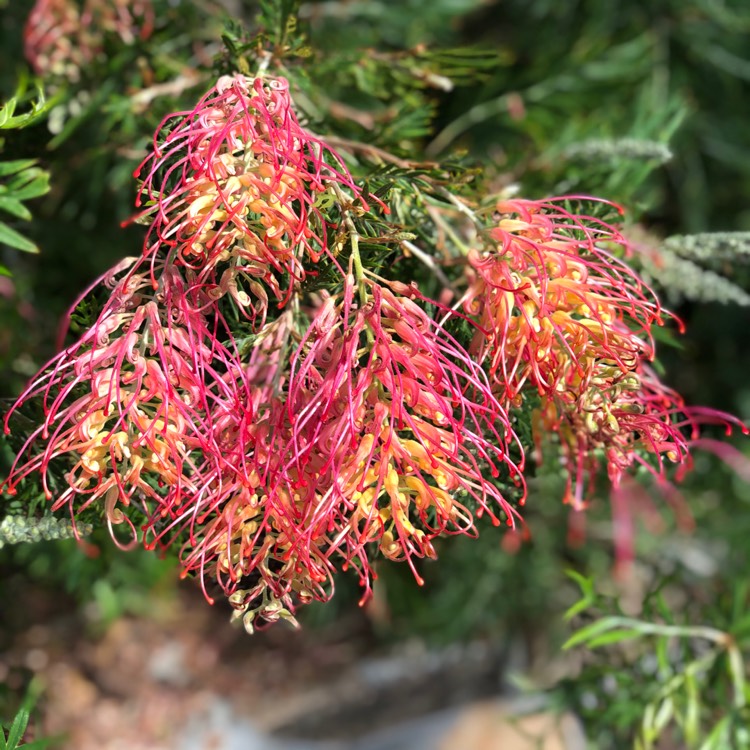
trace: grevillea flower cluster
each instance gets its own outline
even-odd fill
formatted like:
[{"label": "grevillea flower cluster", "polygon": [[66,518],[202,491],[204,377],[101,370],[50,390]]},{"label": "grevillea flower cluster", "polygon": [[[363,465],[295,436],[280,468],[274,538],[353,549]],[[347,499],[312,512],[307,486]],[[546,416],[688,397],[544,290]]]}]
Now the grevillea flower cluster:
[{"label": "grevillea flower cluster", "polygon": [[24,48],[26,57],[36,73],[44,77],[62,78],[75,82],[80,78],[81,72],[96,56],[102,49],[106,35],[115,34],[125,45],[133,44],[138,38],[145,39],[152,33],[155,16],[151,0],[60,0],[37,0],[28,18],[24,33]]},{"label": "grevillea flower cluster", "polygon": [[611,483],[617,488],[624,474],[643,466],[662,484],[668,483],[665,460],[687,467],[690,461],[690,440],[699,439],[700,423],[713,422],[748,430],[733,416],[708,409],[687,408],[679,395],[661,383],[649,364],[655,355],[651,328],[664,324],[665,314],[654,294],[622,258],[629,252],[629,244],[617,229],[592,217],[570,214],[561,201],[512,200],[498,203],[499,223],[489,231],[490,245],[469,254],[468,289],[462,301],[466,312],[477,317],[478,327],[470,350],[479,360],[487,361],[497,394],[507,403],[519,407],[529,396],[538,401],[532,419],[539,454],[544,434],[558,435],[568,476],[566,500],[579,510],[590,496],[600,463],[605,463]]},{"label": "grevillea flower cluster", "polygon": [[502,201],[490,226],[477,219],[475,247],[444,266],[462,295],[453,308],[424,296],[416,284],[372,272],[359,242],[358,221],[388,212],[381,202],[369,203],[339,156],[299,124],[284,78],[233,76],[220,79],[192,111],[169,116],[155,135],[151,152],[140,166],[139,220],[149,224],[141,256],[123,261],[93,287],[107,295],[95,322],[36,376],[5,419],[30,402],[42,405],[42,423],[28,436],[3,487],[9,493],[38,480],[54,511],[64,510],[74,523],[86,510],[99,509],[119,544],[178,549],[183,573],[200,578],[209,601],[219,591],[228,598],[247,627],[293,616],[295,605],[332,596],[334,575],[343,568],[357,571],[366,600],[372,588],[374,556],[407,563],[420,581],[419,559],[436,557],[436,539],[453,534],[476,534],[478,517],[515,528],[525,501],[527,464],[517,420],[531,416],[540,461],[544,434],[556,435],[568,482],[567,501],[581,508],[603,464],[614,486],[643,466],[666,485],[668,462],[689,466],[691,446],[703,421],[740,424],[727,414],[687,408],[648,366],[655,354],[651,329],[670,317],[627,262],[628,244],[615,227],[566,211],[564,201]]},{"label": "grevillea flower cluster", "polygon": [[354,198],[360,192],[336,155],[299,125],[291,104],[288,82],[282,78],[250,79],[240,76],[222,78],[191,112],[167,117],[155,137],[152,152],[135,173],[144,176],[138,202],[148,204],[142,215],[152,218],[143,255],[156,258],[168,251],[176,264],[194,272],[194,284],[202,286],[214,300],[228,293],[243,312],[260,326],[264,323],[270,294],[283,307],[296,285],[305,280],[305,262],[315,263],[327,249],[327,228],[318,206],[335,184],[345,187]]}]

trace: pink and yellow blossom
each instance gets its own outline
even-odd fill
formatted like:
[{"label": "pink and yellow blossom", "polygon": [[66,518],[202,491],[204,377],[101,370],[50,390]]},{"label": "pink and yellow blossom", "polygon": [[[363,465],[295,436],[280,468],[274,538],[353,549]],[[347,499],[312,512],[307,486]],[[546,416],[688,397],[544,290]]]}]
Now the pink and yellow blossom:
[{"label": "pink and yellow blossom", "polygon": [[152,0],[37,0],[27,20],[24,32],[24,54],[37,75],[61,77],[74,82],[80,78],[81,72],[101,52],[107,34],[116,34],[123,44],[130,45],[138,39],[146,39],[152,34],[155,18]]},{"label": "pink and yellow blossom", "polygon": [[644,466],[662,486],[667,484],[667,463],[681,465],[683,472],[691,463],[691,445],[700,437],[700,424],[711,423],[748,430],[737,418],[715,410],[688,408],[678,394],[662,384],[649,364],[655,354],[651,329],[669,318],[650,289],[623,260],[633,252],[624,236],[616,228],[591,217],[569,213],[560,199],[547,201],[512,200],[498,203],[499,222],[488,234],[493,246],[469,254],[469,287],[463,299],[464,309],[478,321],[471,352],[487,364],[498,393],[508,404],[519,407],[532,393],[539,403],[531,416],[537,443],[537,459],[541,459],[542,435],[557,435],[568,480],[565,500],[579,510],[593,491],[598,470],[603,458],[612,484],[617,487],[625,474]]}]

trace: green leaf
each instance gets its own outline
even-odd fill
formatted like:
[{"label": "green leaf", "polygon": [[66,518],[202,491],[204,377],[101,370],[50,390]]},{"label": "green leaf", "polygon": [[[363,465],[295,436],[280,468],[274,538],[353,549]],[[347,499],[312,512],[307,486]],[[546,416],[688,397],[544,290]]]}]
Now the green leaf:
[{"label": "green leaf", "polygon": [[53,745],[59,745],[60,741],[60,737],[50,737],[46,738],[41,738],[28,743],[24,743],[23,750],[42,750],[43,748],[47,748]]},{"label": "green leaf", "polygon": [[17,218],[28,221],[32,218],[32,214],[15,196],[13,197],[4,196],[0,195],[0,209],[8,213]]},{"label": "green leaf", "polygon": [[579,630],[570,637],[562,646],[563,650],[567,650],[575,646],[583,644],[600,636],[607,631],[616,627],[620,624],[616,617],[605,617]]},{"label": "green leaf", "polygon": [[685,350],[685,346],[677,336],[675,332],[667,328],[655,326],[651,329],[651,333],[655,341],[679,350]]},{"label": "green leaf", "polygon": [[[736,640],[741,640],[750,633],[750,613],[743,613],[736,604],[734,604],[735,612],[732,625],[730,631]],[[744,602],[743,598],[737,597],[737,602]]]},{"label": "green leaf", "polygon": [[653,723],[653,729],[655,732],[655,738],[660,736],[674,715],[675,707],[671,697],[664,700],[656,713]]},{"label": "green leaf", "polygon": [[18,129],[27,127],[46,117],[47,113],[56,104],[57,96],[47,101],[40,83],[35,82],[35,93],[36,99],[32,102],[30,110],[14,116],[18,103],[31,99],[33,95],[27,95],[27,80],[24,76],[19,83],[15,95],[0,107],[0,129]]},{"label": "green leaf", "polygon": [[32,159],[22,159],[20,160],[15,160],[3,162],[0,162],[0,177],[8,176],[27,169],[34,166],[36,164],[36,160]]},{"label": "green leaf", "polygon": [[2,222],[0,222],[0,244],[4,244],[24,252],[34,253],[38,253],[39,249],[35,244],[19,233]]},{"label": "green leaf", "polygon": [[36,681],[32,680],[25,698],[12,723],[6,740],[5,732],[0,727],[0,750],[16,750],[19,746],[29,750],[38,750],[60,744],[60,737],[51,737],[41,738],[18,745],[23,741],[23,736],[27,729],[31,711],[35,704],[40,692],[40,686]]},{"label": "green leaf", "polygon": [[7,123],[11,120],[17,104],[17,98],[12,98],[0,107],[0,128],[5,128]]},{"label": "green leaf", "polygon": [[570,569],[566,571],[566,575],[578,584],[582,593],[582,598],[568,609],[563,616],[566,621],[571,619],[578,614],[591,606],[595,602],[594,584],[593,579],[588,578],[574,570]]},{"label": "green leaf", "polygon": [[685,683],[686,703],[684,719],[684,730],[686,739],[691,746],[697,743],[700,735],[700,710],[701,706],[698,681],[695,673],[691,670],[686,670],[685,675]]},{"label": "green leaf", "polygon": [[30,715],[30,711],[28,705],[24,704],[18,711],[10,728],[7,740],[7,747],[11,750],[15,750],[18,746],[22,739],[27,727]]},{"label": "green leaf", "polygon": [[632,629],[616,629],[597,637],[592,638],[587,644],[588,649],[594,649],[605,645],[609,645],[626,640],[637,638],[641,635],[638,631],[631,628]]},{"label": "green leaf", "polygon": [[729,732],[732,720],[731,716],[725,716],[718,722],[700,747],[700,750],[723,750],[729,746]]},{"label": "green leaf", "polygon": [[26,200],[38,197],[47,193],[50,189],[49,182],[49,176],[46,172],[41,172],[30,181],[21,189],[13,191],[13,197],[19,200]]},{"label": "green leaf", "polygon": [[659,673],[663,676],[672,672],[672,669],[669,654],[669,643],[668,639],[657,639],[655,647],[655,654],[657,658]]}]

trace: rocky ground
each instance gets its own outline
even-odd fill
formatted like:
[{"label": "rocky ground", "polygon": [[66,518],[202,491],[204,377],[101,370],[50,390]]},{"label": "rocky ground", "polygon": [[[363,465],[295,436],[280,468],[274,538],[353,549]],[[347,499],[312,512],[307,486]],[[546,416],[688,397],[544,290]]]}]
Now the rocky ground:
[{"label": "rocky ground", "polygon": [[74,750],[454,750],[581,750],[585,745],[576,718],[547,711],[538,699],[501,696],[509,650],[489,642],[431,650],[416,640],[388,649],[376,643],[367,617],[358,612],[322,630],[307,628],[295,631],[283,623],[252,637],[229,624],[227,610],[207,606],[199,592],[186,584],[170,594],[152,594],[145,614],[118,618],[104,628],[95,611],[74,606],[59,595],[15,581],[16,595],[3,602],[0,635],[0,680],[11,693],[21,694],[32,675],[44,691],[30,732],[60,737],[56,747]]}]

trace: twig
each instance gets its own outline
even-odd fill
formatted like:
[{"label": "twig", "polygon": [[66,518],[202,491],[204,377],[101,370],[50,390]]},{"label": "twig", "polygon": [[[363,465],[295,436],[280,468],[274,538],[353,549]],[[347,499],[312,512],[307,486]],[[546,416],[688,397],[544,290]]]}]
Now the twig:
[{"label": "twig", "polygon": [[422,162],[405,160],[400,158],[389,152],[375,146],[337,136],[327,135],[324,140],[330,145],[353,152],[363,153],[371,157],[374,161],[378,161],[390,163],[405,169],[424,168],[436,168],[440,165],[436,162]]},{"label": "twig", "polygon": [[156,99],[162,96],[169,95],[178,95],[197,84],[206,77],[192,70],[187,73],[183,74],[172,80],[154,85],[139,91],[131,96],[131,101],[136,111],[143,111]]},{"label": "twig", "polygon": [[425,252],[408,240],[402,240],[401,246],[415,257],[427,267],[438,279],[444,286],[456,295],[456,291],[451,282],[440,267],[436,264],[434,258]]}]

